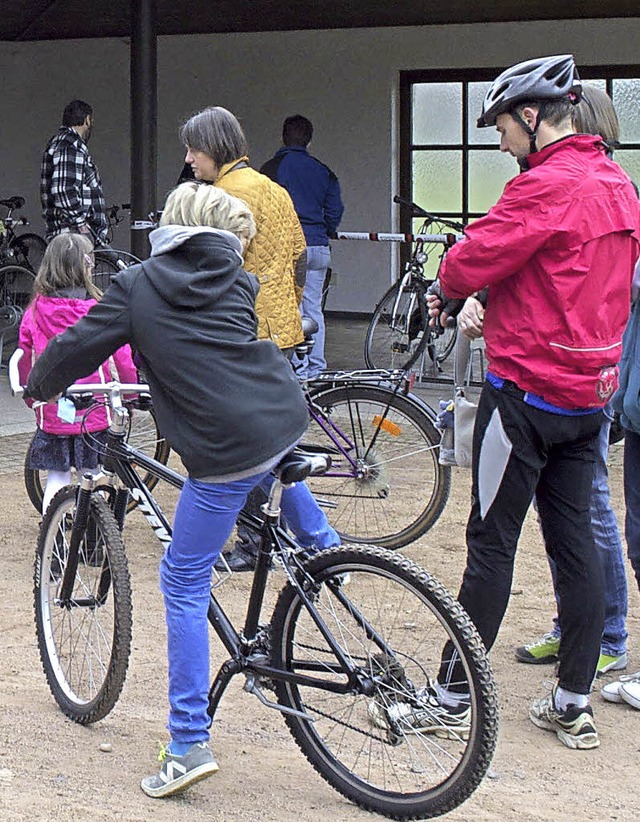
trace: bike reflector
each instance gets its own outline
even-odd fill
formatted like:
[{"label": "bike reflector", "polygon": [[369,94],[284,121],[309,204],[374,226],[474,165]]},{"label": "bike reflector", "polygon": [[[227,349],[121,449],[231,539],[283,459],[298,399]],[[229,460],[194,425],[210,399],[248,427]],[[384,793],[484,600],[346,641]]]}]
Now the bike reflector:
[{"label": "bike reflector", "polygon": [[401,430],[400,426],[385,418],[380,415],[375,415],[373,418],[373,425],[378,428],[395,437],[399,436],[401,434]]}]

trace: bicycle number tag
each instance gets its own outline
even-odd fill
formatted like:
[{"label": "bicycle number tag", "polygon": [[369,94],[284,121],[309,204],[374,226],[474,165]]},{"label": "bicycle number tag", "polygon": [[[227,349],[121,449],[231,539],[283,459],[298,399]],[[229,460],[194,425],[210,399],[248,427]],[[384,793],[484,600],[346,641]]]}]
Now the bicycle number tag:
[{"label": "bicycle number tag", "polygon": [[76,415],[76,408],[73,402],[69,399],[65,397],[61,397],[58,401],[57,406],[58,404],[57,414],[58,418],[67,423],[74,423]]}]

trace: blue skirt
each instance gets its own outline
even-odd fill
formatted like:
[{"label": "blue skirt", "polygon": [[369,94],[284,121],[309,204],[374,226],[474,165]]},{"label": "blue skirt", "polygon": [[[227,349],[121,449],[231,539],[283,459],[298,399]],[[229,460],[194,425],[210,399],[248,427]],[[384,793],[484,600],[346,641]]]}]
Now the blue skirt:
[{"label": "blue skirt", "polygon": [[28,466],[32,469],[41,470],[68,471],[72,468],[93,469],[97,468],[106,445],[107,435],[107,430],[77,435],[62,435],[50,434],[38,429],[33,439],[29,454]]}]

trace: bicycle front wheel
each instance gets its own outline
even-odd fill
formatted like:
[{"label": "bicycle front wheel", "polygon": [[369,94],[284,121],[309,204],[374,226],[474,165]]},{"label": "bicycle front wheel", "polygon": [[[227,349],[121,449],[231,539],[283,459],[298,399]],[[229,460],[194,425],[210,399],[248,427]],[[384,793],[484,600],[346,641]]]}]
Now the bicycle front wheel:
[{"label": "bicycle front wheel", "polygon": [[367,331],[364,356],[367,367],[373,369],[408,369],[415,363],[424,350],[429,338],[428,316],[426,300],[426,285],[415,277],[408,284],[403,286],[401,281],[392,286],[384,295],[375,310]]},{"label": "bicycle front wheel", "polygon": [[89,724],[106,716],[116,703],[124,684],[130,651],[132,627],[131,585],[125,552],[118,526],[105,500],[98,494],[91,494],[88,524],[79,549],[77,570],[70,599],[63,603],[59,598],[60,586],[68,559],[76,500],[76,488],[67,486],[55,495],[42,522],[35,564],[34,585],[37,641],[46,678],[55,700],[69,718],[81,724]]},{"label": "bicycle front wheel", "polygon": [[440,437],[427,414],[404,397],[382,387],[368,386],[356,383],[312,394],[312,417],[303,442],[331,450],[333,463],[326,475],[308,478],[309,487],[325,510],[330,522],[346,541],[376,544],[391,549],[397,549],[415,540],[433,526],[443,511],[450,492],[451,473],[449,467],[441,465],[438,460]]},{"label": "bicycle front wheel", "polygon": [[[497,700],[490,667],[481,641],[467,614],[442,585],[408,559],[377,548],[348,546],[318,553],[304,568],[310,580],[304,589],[346,662],[353,669],[348,675],[301,599],[300,592],[289,583],[280,594],[272,619],[272,643],[275,666],[304,678],[304,682],[274,682],[279,703],[304,715],[284,714],[290,732],[311,764],[336,790],[363,808],[396,819],[426,818],[446,813],[461,804],[476,788],[489,767],[497,736]],[[434,696],[434,684],[445,645],[454,649],[465,678],[456,684],[468,695],[453,715],[443,712]]]}]

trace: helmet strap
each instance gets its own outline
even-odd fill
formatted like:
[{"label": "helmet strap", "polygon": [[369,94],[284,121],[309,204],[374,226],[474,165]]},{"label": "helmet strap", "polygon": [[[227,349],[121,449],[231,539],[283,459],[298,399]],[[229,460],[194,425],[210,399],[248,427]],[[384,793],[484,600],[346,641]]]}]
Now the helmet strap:
[{"label": "helmet strap", "polygon": [[530,153],[534,153],[538,151],[536,143],[538,128],[540,123],[543,118],[546,105],[546,101],[540,101],[538,104],[539,108],[535,127],[533,128],[523,119],[519,112],[515,109],[510,112],[512,117],[529,136],[530,146]]}]

